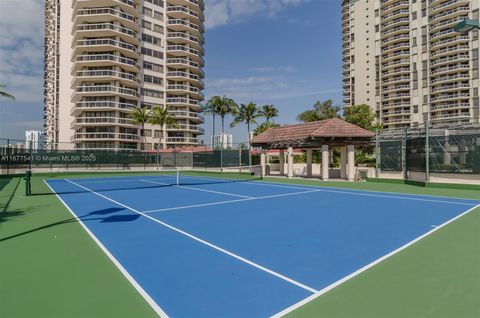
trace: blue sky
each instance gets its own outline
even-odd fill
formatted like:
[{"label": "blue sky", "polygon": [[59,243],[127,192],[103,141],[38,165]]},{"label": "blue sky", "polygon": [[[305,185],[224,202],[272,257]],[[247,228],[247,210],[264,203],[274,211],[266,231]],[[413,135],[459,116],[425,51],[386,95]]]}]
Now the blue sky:
[{"label": "blue sky", "polygon": [[[336,0],[206,0],[206,69],[206,98],[215,95],[226,95],[233,98],[239,103],[255,102],[259,105],[272,104],[280,109],[280,117],[276,120],[282,124],[295,122],[295,118],[298,113],[311,107],[316,100],[333,99],[336,103],[341,104],[341,32],[340,1]],[[43,112],[43,0],[0,0],[0,83],[5,83],[17,97],[16,103],[1,100],[0,105],[0,135],[23,139],[24,129],[42,129]],[[232,130],[235,143],[246,139],[246,127],[240,126]],[[23,19],[14,14],[20,1],[27,14]],[[205,124],[206,133],[205,140],[209,140],[212,130],[210,117]]]}]

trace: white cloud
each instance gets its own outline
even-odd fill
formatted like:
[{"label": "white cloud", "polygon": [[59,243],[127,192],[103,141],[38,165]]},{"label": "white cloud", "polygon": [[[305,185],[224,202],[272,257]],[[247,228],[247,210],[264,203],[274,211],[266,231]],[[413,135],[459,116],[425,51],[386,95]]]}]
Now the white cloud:
[{"label": "white cloud", "polygon": [[254,72],[269,73],[279,72],[277,73],[290,73],[295,72],[298,70],[294,67],[290,66],[280,66],[276,67],[270,66],[263,66],[259,67],[252,67],[247,70]]},{"label": "white cloud", "polygon": [[43,31],[44,25],[44,1],[40,0],[0,0],[0,83],[6,85],[8,91],[15,95],[18,101],[29,101],[42,103],[43,98],[43,73],[44,35]]},{"label": "white cloud", "polygon": [[252,101],[258,103],[291,99],[318,95],[318,99],[325,95],[329,95],[343,91],[337,88],[328,88],[324,89],[315,86],[315,83],[300,81],[284,76],[267,76],[255,77],[255,76],[236,78],[223,78],[206,80],[206,98],[216,95],[226,95],[241,103]]},{"label": "white cloud", "polygon": [[274,16],[282,10],[289,6],[299,5],[310,0],[206,0],[206,17],[205,26],[211,29],[216,27],[238,22],[243,21],[256,14],[261,14],[270,17]]}]

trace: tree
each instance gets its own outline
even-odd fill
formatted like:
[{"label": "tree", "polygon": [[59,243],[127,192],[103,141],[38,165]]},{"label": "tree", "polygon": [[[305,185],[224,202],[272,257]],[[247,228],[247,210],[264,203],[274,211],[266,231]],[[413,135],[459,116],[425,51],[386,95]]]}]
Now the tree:
[{"label": "tree", "polygon": [[356,125],[368,130],[374,130],[380,128],[379,125],[374,125],[375,115],[372,110],[370,106],[365,104],[357,105],[349,106],[344,108],[344,119],[348,122]]},{"label": "tree", "polygon": [[[248,149],[251,150],[251,143],[250,128],[251,124],[257,124],[256,119],[264,115],[258,110],[257,105],[251,102],[247,104],[242,104],[236,116],[231,124],[231,127],[235,127],[240,123],[244,123],[247,125],[248,139]],[[251,165],[251,154],[249,151],[249,165]]]},{"label": "tree", "polygon": [[[158,170],[159,158],[159,152],[161,144],[163,129],[166,125],[170,126],[174,128],[178,127],[175,117],[171,114],[170,114],[166,108],[158,107],[160,106],[154,106],[150,113],[150,117],[148,122],[153,125],[157,125],[160,127],[159,142],[157,149],[157,155],[156,159],[157,163],[157,168]],[[163,149],[163,144],[162,147]]]},{"label": "tree", "polygon": [[12,95],[5,91],[5,85],[0,84],[0,97],[12,100],[15,100],[15,97]]},{"label": "tree", "polygon": [[234,101],[233,99],[223,96],[218,102],[215,107],[216,114],[220,116],[221,118],[222,133],[221,142],[221,148],[223,148],[224,126],[224,121],[226,116],[229,115],[235,116],[237,115],[239,111],[238,106]]},{"label": "tree", "polygon": [[339,115],[340,107],[336,105],[333,105],[333,101],[330,99],[322,102],[318,101],[313,105],[314,110],[308,110],[301,113],[297,117],[298,121],[306,122],[310,122],[340,117]]},{"label": "tree", "polygon": [[150,113],[146,107],[141,107],[143,108],[138,108],[134,110],[134,112],[130,114],[131,119],[132,117],[132,122],[137,125],[140,125],[141,129],[142,145],[142,149],[145,150],[145,134],[144,132],[145,124],[149,122],[150,117]]},{"label": "tree", "polygon": [[215,118],[217,114],[217,109],[219,104],[220,105],[223,99],[219,96],[214,96],[209,99],[209,100],[202,108],[202,112],[207,115],[212,115],[213,130],[212,134],[212,138],[214,137],[216,132],[215,127]]},{"label": "tree", "polygon": [[257,127],[254,131],[254,136],[256,136],[262,133],[271,128],[280,127],[280,124],[279,124],[272,122],[265,122],[258,126]]},{"label": "tree", "polygon": [[276,108],[272,105],[264,105],[260,111],[260,112],[265,118],[267,123],[270,123],[270,119],[276,117],[278,117],[279,113],[278,109]]}]

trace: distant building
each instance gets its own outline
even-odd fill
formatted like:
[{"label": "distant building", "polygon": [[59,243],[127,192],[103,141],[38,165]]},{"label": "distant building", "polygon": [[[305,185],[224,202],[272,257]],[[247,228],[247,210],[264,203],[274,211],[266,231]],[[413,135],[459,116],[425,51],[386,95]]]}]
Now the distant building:
[{"label": "distant building", "polygon": [[427,1],[387,0],[342,0],[343,63],[343,93],[345,106],[364,104],[370,105],[376,113],[379,122],[386,128],[397,128],[421,125],[428,121],[432,125],[460,124],[479,121],[479,32],[476,30],[467,35],[455,32],[453,28],[456,24],[464,19],[479,19],[480,0],[433,0]]},{"label": "distant building", "polygon": [[[221,148],[223,144],[223,149],[230,148],[234,147],[233,146],[233,138],[232,134],[225,134],[219,133],[213,136],[212,137],[212,141],[213,147],[214,149]],[[223,134],[223,138],[222,140],[222,136]]]},{"label": "distant building", "polygon": [[25,134],[25,147],[28,149],[30,146],[32,150],[37,150],[43,148],[44,142],[44,133],[40,131],[37,131],[33,130],[31,131],[26,131]]}]

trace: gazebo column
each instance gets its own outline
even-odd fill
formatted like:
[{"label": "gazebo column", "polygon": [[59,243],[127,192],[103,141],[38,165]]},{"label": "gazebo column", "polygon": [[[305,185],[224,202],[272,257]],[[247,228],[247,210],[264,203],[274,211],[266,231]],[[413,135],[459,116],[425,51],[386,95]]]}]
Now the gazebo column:
[{"label": "gazebo column", "polygon": [[346,179],[347,177],[347,148],[345,147],[341,147],[341,179]]},{"label": "gazebo column", "polygon": [[350,181],[354,181],[355,179],[355,146],[353,145],[348,145],[347,147],[348,165],[347,169],[348,173],[348,180]]},{"label": "gazebo column", "polygon": [[288,176],[287,174],[288,178],[293,178],[293,148],[291,147],[289,147],[287,152],[288,168],[288,172],[287,170]]},{"label": "gazebo column", "polygon": [[261,170],[261,175],[262,177],[266,176],[267,157],[267,155],[265,153],[265,151],[262,151],[260,156]]},{"label": "gazebo column", "polygon": [[312,149],[307,149],[306,152],[307,167],[305,168],[307,169],[306,171],[307,177],[312,177]]},{"label": "gazebo column", "polygon": [[279,155],[279,165],[280,175],[284,175],[285,173],[285,159],[284,150],[280,150]]},{"label": "gazebo column", "polygon": [[321,152],[322,150],[322,160],[321,164],[322,172],[322,179],[324,180],[328,180],[329,178],[329,149],[328,145],[322,145]]}]

